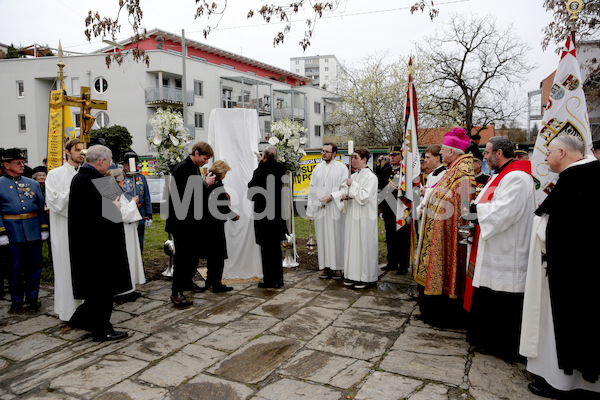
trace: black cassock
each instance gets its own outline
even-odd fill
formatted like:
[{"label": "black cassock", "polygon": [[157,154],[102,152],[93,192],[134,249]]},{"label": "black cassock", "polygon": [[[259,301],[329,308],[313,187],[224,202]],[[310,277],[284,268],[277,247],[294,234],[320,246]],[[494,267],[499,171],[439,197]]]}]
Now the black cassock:
[{"label": "black cassock", "polygon": [[596,228],[588,222],[596,216],[598,203],[600,199],[600,186],[597,182],[600,172],[600,162],[595,161],[567,168],[560,175],[556,185],[545,200],[536,211],[537,215],[548,214],[548,221],[546,234],[547,270],[552,311],[554,322],[559,369],[570,375],[573,369],[580,371],[584,379],[593,382],[597,380],[600,373],[600,343],[597,326],[597,317],[600,310],[600,297],[597,292],[600,281],[600,267],[597,257],[598,236],[590,230]]},{"label": "black cassock", "polygon": [[112,331],[109,321],[112,310],[113,296],[131,289],[132,287],[126,252],[124,227],[120,216],[120,212],[110,200],[102,196],[92,181],[103,177],[98,170],[85,163],[73,178],[70,191],[68,228],[73,290],[74,298],[85,300],[84,304],[77,309],[71,321],[74,326],[90,330],[100,335]]}]

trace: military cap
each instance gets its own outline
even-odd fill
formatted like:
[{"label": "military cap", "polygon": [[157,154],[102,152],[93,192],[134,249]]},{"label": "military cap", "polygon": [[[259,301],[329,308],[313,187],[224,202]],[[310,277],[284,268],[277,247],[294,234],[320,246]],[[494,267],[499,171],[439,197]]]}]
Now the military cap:
[{"label": "military cap", "polygon": [[134,158],[136,163],[139,163],[140,161],[139,157],[138,156],[135,152],[131,150],[127,150],[123,155],[123,159],[122,163],[124,164],[130,162],[128,161],[130,158]]},{"label": "military cap", "polygon": [[389,148],[388,153],[389,155],[396,154],[401,154],[402,150],[402,146],[398,145],[394,145]]},{"label": "military cap", "polygon": [[9,162],[13,160],[19,159],[23,159],[24,161],[25,157],[24,154],[21,149],[15,148],[11,148],[9,149],[5,149],[2,153],[2,162]]},{"label": "military cap", "polygon": [[473,135],[471,136],[471,140],[480,140],[481,138],[482,137],[478,134]]}]

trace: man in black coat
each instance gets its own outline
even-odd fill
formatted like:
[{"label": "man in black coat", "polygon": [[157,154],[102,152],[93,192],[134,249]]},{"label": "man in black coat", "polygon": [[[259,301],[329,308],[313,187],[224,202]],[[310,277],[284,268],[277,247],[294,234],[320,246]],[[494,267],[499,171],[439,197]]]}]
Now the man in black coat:
[{"label": "man in black coat", "polygon": [[85,329],[91,331],[95,341],[119,340],[128,337],[127,332],[114,331],[110,319],[113,308],[113,297],[132,288],[125,244],[124,226],[121,218],[119,197],[112,192],[106,190],[102,195],[97,187],[99,177],[103,178],[111,163],[111,152],[106,146],[96,145],[89,148],[86,154],[86,161],[72,179],[69,200],[69,215],[68,228],[73,290],[74,298],[83,299],[84,303],[77,308],[69,323],[73,327]]},{"label": "man in black coat", "polygon": [[[550,303],[550,312],[554,328],[555,350],[539,348],[539,357],[546,356],[547,360],[541,361],[543,373],[551,376],[542,376],[562,390],[579,387],[584,380],[591,389],[600,391],[600,346],[595,317],[600,309],[600,298],[595,286],[600,280],[600,270],[595,252],[598,241],[597,236],[585,228],[583,220],[596,214],[600,188],[595,182],[600,174],[600,163],[592,156],[585,157],[585,145],[579,138],[561,133],[549,145],[546,160],[551,171],[558,173],[559,177],[553,189],[535,212],[538,216],[547,215],[546,240],[545,244],[547,267],[543,274],[547,275]],[[558,393],[545,381],[540,380],[529,385],[530,390],[538,396],[555,397]],[[559,371],[553,370],[556,361],[549,361],[548,354],[556,354]],[[573,374],[578,370],[581,378]]]},{"label": "man in black coat", "polygon": [[192,281],[197,271],[199,261],[206,246],[201,241],[198,236],[203,227],[202,219],[207,207],[208,197],[215,181],[215,174],[207,173],[198,169],[206,164],[214,154],[212,147],[204,142],[197,142],[192,148],[192,152],[186,159],[175,166],[172,173],[168,196],[169,206],[169,213],[166,223],[165,230],[172,234],[175,248],[173,278],[171,299],[176,307],[189,307],[194,303],[187,300],[183,293],[184,290],[190,290],[194,292],[203,292],[207,288],[199,286]]},{"label": "man in black coat", "polygon": [[398,196],[398,190],[401,168],[402,157],[401,153],[402,149],[401,146],[392,146],[388,152],[389,162],[380,169],[377,175],[380,192],[379,201],[379,206],[383,217],[386,234],[387,256],[387,265],[381,268],[384,270],[393,271],[397,271],[397,274],[402,275],[407,273],[410,260],[410,224],[407,224],[399,229],[397,229],[397,223],[396,208]]},{"label": "man in black coat", "polygon": [[283,273],[281,243],[285,238],[287,231],[286,223],[282,214],[282,178],[286,172],[285,167],[277,161],[277,149],[273,146],[266,146],[262,158],[248,185],[248,199],[254,202],[254,223],[256,242],[261,248],[261,254],[263,274],[263,281],[257,285],[262,288],[280,288],[283,284]]},{"label": "man in black coat", "polygon": [[465,153],[469,153],[473,154],[473,157],[479,159],[479,160],[483,160],[483,155],[480,149],[479,150],[479,145],[481,138],[480,134],[475,134],[470,137],[470,142],[466,150],[465,149]]}]

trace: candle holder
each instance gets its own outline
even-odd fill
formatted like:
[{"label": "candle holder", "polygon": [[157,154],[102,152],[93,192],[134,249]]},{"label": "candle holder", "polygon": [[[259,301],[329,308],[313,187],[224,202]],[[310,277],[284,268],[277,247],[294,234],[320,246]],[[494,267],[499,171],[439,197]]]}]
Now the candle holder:
[{"label": "candle holder", "polygon": [[473,230],[475,226],[469,223],[470,224],[463,225],[459,225],[458,234],[463,239],[459,241],[459,244],[463,245],[467,245],[470,243],[469,239],[472,235]]}]

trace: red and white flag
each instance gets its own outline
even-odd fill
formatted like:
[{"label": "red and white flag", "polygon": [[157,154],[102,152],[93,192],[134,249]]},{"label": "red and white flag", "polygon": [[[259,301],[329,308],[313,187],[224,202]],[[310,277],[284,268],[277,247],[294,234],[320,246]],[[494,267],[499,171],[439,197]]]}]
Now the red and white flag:
[{"label": "red and white flag", "polygon": [[[411,209],[414,196],[414,185],[420,176],[420,162],[419,151],[417,143],[417,106],[416,93],[412,79],[412,73],[409,73],[409,78],[406,103],[405,129],[402,150],[402,158],[400,182],[396,216],[398,217],[397,222],[397,230],[405,225],[411,213]],[[413,64],[409,61],[409,67]]]},{"label": "red and white flag", "polygon": [[532,167],[532,174],[536,182],[536,200],[539,205],[545,199],[552,189],[557,179],[558,174],[551,172],[545,159],[548,152],[548,146],[556,136],[562,133],[579,137],[584,141],[587,154],[591,154],[591,132],[579,64],[576,57],[575,46],[570,37],[568,37],[557,68],[542,122],[542,126],[537,137],[531,161]]}]

